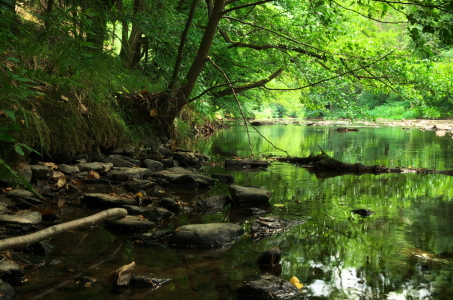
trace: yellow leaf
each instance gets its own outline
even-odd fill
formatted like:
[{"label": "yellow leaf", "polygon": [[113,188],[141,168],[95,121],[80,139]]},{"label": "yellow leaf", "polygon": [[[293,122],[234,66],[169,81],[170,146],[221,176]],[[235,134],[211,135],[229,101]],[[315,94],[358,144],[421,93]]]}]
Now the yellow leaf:
[{"label": "yellow leaf", "polygon": [[286,206],[283,204],[274,204],[275,207],[279,208],[283,208]]},{"label": "yellow leaf", "polygon": [[158,110],[154,108],[150,110],[150,116],[154,117],[158,115]]},{"label": "yellow leaf", "polygon": [[296,276],[292,276],[290,280],[290,284],[291,283],[298,289],[300,289],[304,287],[304,285],[300,283],[299,279]]}]

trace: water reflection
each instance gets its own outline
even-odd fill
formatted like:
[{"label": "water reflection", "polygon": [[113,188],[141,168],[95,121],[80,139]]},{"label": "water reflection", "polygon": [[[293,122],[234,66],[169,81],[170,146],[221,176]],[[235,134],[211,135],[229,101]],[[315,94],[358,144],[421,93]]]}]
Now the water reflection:
[{"label": "water reflection", "polygon": [[[298,277],[306,286],[304,290],[309,298],[318,299],[449,299],[452,293],[451,264],[453,257],[453,229],[452,178],[444,175],[401,174],[324,176],[312,174],[306,169],[286,163],[273,162],[266,171],[257,173],[232,172],[238,184],[262,186],[272,191],[272,214],[288,219],[307,218],[307,222],[269,240],[258,243],[255,247],[264,250],[271,245],[283,248],[282,278]],[[438,169],[453,169],[452,139],[445,137],[439,137],[433,132],[395,128],[361,128],[359,132],[337,133],[334,127],[277,126],[260,127],[260,131],[274,143],[294,156],[305,156],[319,152],[319,147],[335,158],[346,162],[363,164]],[[200,142],[197,146],[199,150],[214,157],[231,156],[248,156],[248,143],[243,127],[233,128],[211,139]],[[278,150],[254,136],[254,151],[256,155],[283,155]],[[355,215],[350,210],[364,208],[372,210],[376,214],[366,217]],[[233,252],[243,248],[232,248]]]}]

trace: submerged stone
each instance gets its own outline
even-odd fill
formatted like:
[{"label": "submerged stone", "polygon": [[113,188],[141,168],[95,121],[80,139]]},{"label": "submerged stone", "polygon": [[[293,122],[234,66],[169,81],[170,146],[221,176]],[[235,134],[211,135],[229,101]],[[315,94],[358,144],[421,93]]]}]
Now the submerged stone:
[{"label": "submerged stone", "polygon": [[193,248],[210,249],[214,249],[226,247],[231,245],[239,239],[244,233],[244,231],[242,227],[236,224],[226,223],[212,223],[208,224],[191,224],[178,227],[173,234],[169,237],[168,242],[175,247]]},{"label": "submerged stone", "polygon": [[299,290],[292,284],[289,281],[281,279],[273,275],[269,274],[263,274],[261,275],[253,276],[245,279],[245,284],[237,288],[237,293],[238,299],[243,300],[251,300],[274,299],[292,299],[302,295],[300,290]]},{"label": "submerged stone", "polygon": [[9,283],[3,282],[0,278],[0,295],[2,300],[8,300],[13,298],[15,293],[13,288]]},{"label": "submerged stone", "polygon": [[150,169],[146,168],[115,168],[114,170],[109,172],[107,175],[110,179],[115,180],[122,181],[126,181],[130,179],[141,179],[145,176],[147,175],[151,175],[153,173]]},{"label": "submerged stone", "polygon": [[111,230],[123,232],[141,232],[153,229],[156,227],[154,222],[152,222],[147,219],[143,217],[135,216],[127,216],[123,218],[111,218],[104,221],[107,228]]},{"label": "submerged stone", "polygon": [[271,192],[260,187],[249,187],[234,185],[230,185],[230,191],[233,203],[240,206],[252,205],[261,203],[268,202],[272,195]]}]

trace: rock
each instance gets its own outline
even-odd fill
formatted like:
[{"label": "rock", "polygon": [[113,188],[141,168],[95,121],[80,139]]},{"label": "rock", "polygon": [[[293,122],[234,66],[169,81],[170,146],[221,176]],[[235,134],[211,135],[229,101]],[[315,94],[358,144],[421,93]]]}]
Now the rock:
[{"label": "rock", "polygon": [[74,174],[80,172],[80,171],[79,167],[71,165],[62,164],[58,166],[59,171],[60,171],[66,174]]},{"label": "rock", "polygon": [[136,178],[137,179],[143,179],[143,177],[149,175],[153,174],[153,173],[150,169],[146,168],[114,168],[114,170],[108,173],[106,176],[112,180],[122,181],[126,181],[130,179]]},{"label": "rock", "polygon": [[124,167],[129,168],[138,167],[138,165],[133,163],[126,160],[121,157],[111,155],[106,157],[101,161],[104,163],[110,163],[114,166],[112,167]]},{"label": "rock", "polygon": [[179,165],[177,161],[172,159],[162,159],[161,161],[165,168],[167,168],[178,167]]},{"label": "rock", "polygon": [[24,212],[20,214],[12,215],[0,215],[0,223],[20,224],[21,225],[34,225],[38,224],[42,222],[42,216],[40,212],[34,211],[27,211],[29,212]]},{"label": "rock", "polygon": [[175,167],[167,168],[167,169],[157,172],[158,175],[165,174],[193,174],[195,173],[187,169],[181,167],[177,167],[177,166]]},{"label": "rock", "polygon": [[292,284],[288,280],[284,280],[270,274],[263,274],[261,275],[256,275],[245,279],[245,284],[237,288],[237,296],[239,300],[246,300],[279,299],[291,299],[297,296],[301,296],[301,292]]},{"label": "rock", "polygon": [[252,168],[250,169],[262,168],[266,168],[270,165],[268,161],[261,160],[243,159],[241,160],[226,160],[225,163],[225,168],[228,169],[238,170],[243,169],[247,169]]},{"label": "rock", "polygon": [[209,157],[205,156],[205,155],[193,152],[179,151],[174,153],[173,154],[173,159],[177,161],[178,161],[179,165],[186,167],[190,167],[199,168],[203,165],[203,162],[208,161]]},{"label": "rock", "polygon": [[279,217],[275,216],[268,216],[264,217],[258,217],[252,224],[251,230],[252,232],[252,241],[256,242],[268,237],[272,236],[283,231],[287,228],[304,223],[306,220],[284,220]]},{"label": "rock", "polygon": [[434,126],[433,124],[433,129],[436,130],[452,130],[452,126],[448,124],[435,124]]},{"label": "rock", "polygon": [[0,279],[7,282],[11,279],[14,280],[14,279],[19,277],[19,278],[24,276],[24,268],[16,263],[15,262],[4,259],[0,262]]},{"label": "rock", "polygon": [[15,293],[13,288],[9,283],[3,282],[1,279],[0,281],[0,299],[3,300],[8,300],[13,298]]},{"label": "rock", "polygon": [[167,209],[172,212],[176,213],[180,214],[178,213],[184,212],[182,211],[188,212],[190,209],[185,202],[174,200],[176,199],[168,198],[164,198],[160,200],[159,205]]},{"label": "rock", "polygon": [[221,210],[230,203],[230,198],[226,195],[217,195],[200,201],[195,204],[195,210],[199,212],[207,214],[208,213],[214,213]]},{"label": "rock", "polygon": [[25,181],[30,182],[32,179],[33,174],[30,165],[24,164],[20,164],[16,169],[17,174],[22,177]]},{"label": "rock", "polygon": [[365,217],[366,216],[368,216],[374,214],[374,212],[368,209],[357,209],[355,210],[351,210],[351,212],[358,214]]},{"label": "rock", "polygon": [[244,213],[248,215],[261,215],[265,213],[266,213],[266,211],[262,209],[254,207],[249,207],[244,210]]},{"label": "rock", "polygon": [[160,242],[162,240],[168,236],[170,236],[173,232],[169,230],[159,230],[161,231],[148,232],[140,234],[135,235],[130,239],[133,240],[135,244],[149,247],[166,248],[168,247],[164,244]]},{"label": "rock", "polygon": [[111,218],[104,221],[105,225],[109,230],[123,232],[141,232],[153,229],[156,227],[154,222],[152,222],[145,218],[136,216],[127,216],[123,218]]},{"label": "rock", "polygon": [[174,233],[169,237],[168,242],[172,245],[177,247],[211,249],[223,248],[231,245],[239,239],[244,233],[244,231],[242,227],[236,224],[226,223],[211,223],[209,224],[193,224],[177,227]]},{"label": "rock", "polygon": [[261,253],[257,261],[257,264],[261,266],[268,266],[272,267],[278,264],[279,264],[282,255],[282,251],[277,247],[273,247],[268,250]]},{"label": "rock", "polygon": [[103,163],[97,162],[94,162],[90,163],[82,163],[77,165],[77,166],[81,172],[87,172],[92,171],[99,172],[104,171],[105,167]]},{"label": "rock", "polygon": [[141,190],[147,192],[154,189],[155,186],[156,188],[157,183],[153,181],[149,180],[143,180],[132,178],[132,179],[126,182],[125,182],[124,186],[127,190],[135,193]]},{"label": "rock", "polygon": [[142,213],[143,216],[151,221],[158,223],[171,218],[175,215],[174,214],[165,208],[158,207],[150,210],[147,210]]},{"label": "rock", "polygon": [[23,189],[14,189],[10,191],[9,191],[6,196],[9,198],[17,198],[15,197],[24,198],[32,198],[36,196],[31,192],[27,190]]},{"label": "rock", "polygon": [[162,177],[167,180],[169,184],[175,185],[179,185],[196,184],[198,188],[198,186],[203,187],[207,187],[211,186],[215,184],[215,180],[210,177],[204,175],[194,174],[166,174],[161,176]]},{"label": "rock", "polygon": [[82,199],[81,198],[81,203],[90,206],[105,208],[112,208],[119,207],[125,205],[137,205],[139,200],[116,196],[112,196],[108,194],[98,193],[85,193]]},{"label": "rock", "polygon": [[147,168],[154,172],[156,172],[164,169],[164,164],[158,161],[153,160],[149,159],[144,159],[143,161],[143,165]]},{"label": "rock", "polygon": [[230,185],[230,191],[233,203],[236,205],[244,206],[249,205],[260,204],[258,203],[268,202],[272,195],[271,192],[259,187],[246,187],[235,185]]},{"label": "rock", "polygon": [[211,177],[218,180],[223,183],[228,183],[230,184],[234,183],[234,177],[232,175],[224,174],[212,174]]},{"label": "rock", "polygon": [[50,168],[44,165],[30,165],[30,166],[32,173],[32,177],[35,179],[47,179],[50,175]]},{"label": "rock", "polygon": [[138,215],[142,215],[146,210],[146,208],[134,205],[124,205],[120,207],[123,208],[127,210],[128,215],[133,215],[137,216]]}]

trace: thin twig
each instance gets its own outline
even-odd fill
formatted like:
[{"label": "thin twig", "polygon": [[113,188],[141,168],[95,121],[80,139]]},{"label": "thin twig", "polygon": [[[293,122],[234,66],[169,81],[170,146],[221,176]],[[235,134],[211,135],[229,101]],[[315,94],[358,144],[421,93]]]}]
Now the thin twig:
[{"label": "thin twig", "polygon": [[241,105],[234,88],[225,72],[209,57],[208,58],[208,59],[223,75],[227,81],[228,85],[231,89],[240,110],[240,111],[245,123],[248,137],[250,151],[252,154],[252,156],[254,156],[253,151],[251,145],[250,134],[248,129],[248,125],[249,125],[263,138],[276,149],[286,153],[288,157],[289,156],[288,152],[282,149],[277,147],[270,141],[265,137],[249,122],[245,116]]}]

